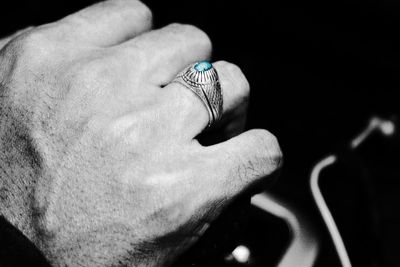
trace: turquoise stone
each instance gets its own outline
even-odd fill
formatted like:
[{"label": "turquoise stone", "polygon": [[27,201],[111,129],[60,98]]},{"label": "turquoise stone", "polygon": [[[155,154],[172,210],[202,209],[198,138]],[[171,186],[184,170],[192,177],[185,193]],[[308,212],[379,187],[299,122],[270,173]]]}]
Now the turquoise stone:
[{"label": "turquoise stone", "polygon": [[194,65],[194,69],[200,72],[206,71],[212,68],[212,64],[210,62],[206,61],[201,61],[199,62]]}]

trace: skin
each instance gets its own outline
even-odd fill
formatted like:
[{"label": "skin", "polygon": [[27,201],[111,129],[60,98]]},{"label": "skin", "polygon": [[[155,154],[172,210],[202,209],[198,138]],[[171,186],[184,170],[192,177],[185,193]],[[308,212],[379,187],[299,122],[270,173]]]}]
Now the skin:
[{"label": "skin", "polygon": [[43,253],[53,266],[168,266],[203,233],[224,207],[237,196],[275,172],[280,166],[282,155],[276,138],[266,130],[252,130],[239,134],[243,126],[246,102],[249,92],[249,85],[239,67],[226,62],[213,63],[220,76],[224,100],[224,118],[209,134],[229,136],[228,140],[209,146],[202,146],[196,138],[207,126],[208,114],[203,104],[191,91],[176,83],[168,84],[187,64],[209,58],[212,44],[206,34],[193,26],[173,24],[161,29],[151,30],[151,11],[136,0],[111,0],[94,5],[54,23],[28,29],[0,41],[0,213],[25,234]]}]

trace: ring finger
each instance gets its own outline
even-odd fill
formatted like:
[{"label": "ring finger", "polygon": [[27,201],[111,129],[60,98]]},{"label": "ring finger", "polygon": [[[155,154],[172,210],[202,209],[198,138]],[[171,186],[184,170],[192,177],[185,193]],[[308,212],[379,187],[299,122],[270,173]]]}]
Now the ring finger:
[{"label": "ring finger", "polygon": [[[165,99],[171,102],[170,108],[172,109],[171,114],[175,114],[172,119],[174,120],[174,125],[176,125],[178,133],[183,134],[185,138],[193,139],[206,128],[210,120],[206,105],[195,93],[180,83],[169,83],[164,89]],[[246,104],[249,94],[249,83],[240,69],[240,68],[233,64],[225,61],[218,61],[212,65],[216,70],[218,74],[221,86],[223,101],[223,112],[222,117],[234,110]]]}]

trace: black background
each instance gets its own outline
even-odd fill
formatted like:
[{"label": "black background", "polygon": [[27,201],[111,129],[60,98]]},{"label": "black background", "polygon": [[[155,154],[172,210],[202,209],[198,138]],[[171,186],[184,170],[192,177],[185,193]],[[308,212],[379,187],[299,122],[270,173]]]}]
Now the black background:
[{"label": "black background", "polygon": [[[174,22],[194,24],[208,33],[214,44],[213,59],[230,61],[240,66],[251,84],[251,93],[248,128],[266,128],[278,137],[285,156],[285,166],[281,177],[272,190],[303,210],[311,217],[318,217],[310,200],[307,181],[312,165],[323,156],[343,146],[365,126],[372,115],[396,118],[398,113],[399,57],[399,48],[400,3],[392,0],[378,1],[332,1],[228,1],[144,1],[153,9],[155,28]],[[368,239],[367,243],[378,243],[370,250],[377,251],[378,266],[396,266],[396,246],[400,235],[397,227],[399,220],[395,206],[398,184],[388,182],[380,176],[397,178],[394,161],[390,168],[382,158],[394,160],[398,150],[388,151],[387,147],[395,146],[391,143],[373,148],[368,155],[375,155],[375,161],[367,161],[373,167],[379,157],[382,162],[376,173],[373,188],[379,188],[378,199],[371,201],[378,205],[378,216],[382,222],[378,227],[382,232],[374,235],[376,239]],[[6,35],[26,26],[51,22],[94,2],[73,0],[3,1],[0,6],[0,35]],[[357,195],[357,183],[348,193],[350,199]],[[346,186],[346,181],[342,181],[337,190],[341,193],[340,186]],[[379,195],[392,196],[382,200]],[[363,252],[363,248],[357,247],[357,253]],[[389,219],[381,214],[390,214]],[[364,218],[364,214],[356,218]],[[369,204],[363,208],[369,209]]]}]

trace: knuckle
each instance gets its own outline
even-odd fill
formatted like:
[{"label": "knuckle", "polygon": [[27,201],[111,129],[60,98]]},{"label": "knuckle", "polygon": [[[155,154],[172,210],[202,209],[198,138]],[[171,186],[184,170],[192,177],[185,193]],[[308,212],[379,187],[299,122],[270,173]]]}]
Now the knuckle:
[{"label": "knuckle", "polygon": [[221,70],[227,73],[227,77],[234,83],[235,87],[239,89],[239,93],[241,97],[246,98],[249,96],[250,90],[250,85],[248,81],[240,67],[232,63],[225,61],[220,61],[215,64],[219,65]]},{"label": "knuckle", "polygon": [[[70,29],[72,27],[78,29],[81,27],[86,27],[93,24],[93,10],[107,10],[109,16],[117,15],[121,19],[128,19],[135,18],[136,22],[148,28],[152,27],[152,19],[153,17],[152,12],[149,7],[140,1],[134,0],[114,0],[110,1],[101,1],[87,8],[81,10],[74,14],[67,16],[60,20],[59,19],[59,24],[65,26]],[[115,10],[119,12],[109,12]]]},{"label": "knuckle", "polygon": [[172,23],[168,25],[169,30],[179,33],[180,32],[188,32],[198,29],[194,26],[189,24],[177,23]]},{"label": "knuckle", "polygon": [[80,92],[83,89],[89,90],[100,89],[99,86],[105,86],[111,82],[110,80],[112,77],[111,71],[107,64],[103,62],[99,62],[99,60],[93,60],[89,62],[82,63],[78,66],[74,66],[74,69],[67,79],[72,88],[77,88]]},{"label": "knuckle", "polygon": [[153,15],[151,10],[148,6],[143,3],[139,1],[137,1],[135,7],[135,9],[142,21],[144,21],[147,25],[151,26],[152,25]]},{"label": "knuckle", "polygon": [[[150,28],[152,25],[153,15],[151,9],[145,4],[140,1],[134,0],[135,1],[129,0],[115,0],[113,1],[107,1],[99,4],[116,6],[120,11],[119,14],[121,16],[132,17],[132,15],[136,18],[139,23],[143,23],[143,24],[146,28]],[[123,12],[122,14],[120,13]]]},{"label": "knuckle", "polygon": [[115,52],[114,56],[120,60],[120,62],[127,62],[126,59],[129,58],[129,62],[135,62],[135,64],[129,64],[129,68],[130,68],[134,69],[136,73],[140,73],[144,70],[148,69],[148,65],[150,61],[150,57],[149,55],[144,48],[141,43],[137,42],[132,42],[130,49],[122,49],[118,50]]},{"label": "knuckle", "polygon": [[193,43],[197,45],[202,48],[211,49],[212,44],[210,39],[208,35],[202,30],[195,26],[188,24],[187,24],[174,23],[169,25],[169,29],[173,32],[178,34],[182,34],[185,38],[189,38],[189,40]]},{"label": "knuckle", "polygon": [[28,31],[22,34],[16,38],[11,42],[11,48],[16,55],[21,58],[26,60],[30,64],[35,64],[42,63],[48,59],[52,50],[51,43],[47,36],[45,31],[37,30],[32,31]]},{"label": "knuckle", "polygon": [[253,134],[255,142],[255,147],[258,147],[260,150],[260,154],[263,162],[265,162],[274,169],[281,167],[283,158],[283,155],[279,145],[278,139],[273,134],[266,130],[261,129],[257,130],[253,130]]},{"label": "knuckle", "polygon": [[234,169],[234,174],[231,176],[235,175],[243,182],[248,181],[250,176],[251,177],[258,176],[259,174],[252,161],[242,155],[231,155],[230,158],[233,158],[232,162],[236,162],[236,169]]}]

